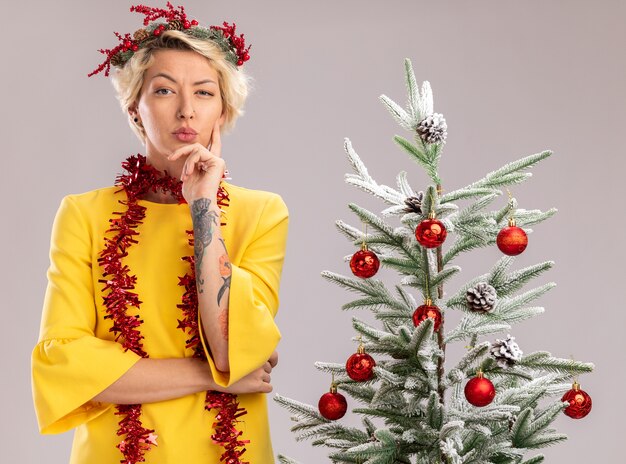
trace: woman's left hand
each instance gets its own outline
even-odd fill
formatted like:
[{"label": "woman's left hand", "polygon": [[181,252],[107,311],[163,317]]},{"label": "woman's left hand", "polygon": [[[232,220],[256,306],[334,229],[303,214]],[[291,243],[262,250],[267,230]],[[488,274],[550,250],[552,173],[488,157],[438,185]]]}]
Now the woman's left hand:
[{"label": "woman's left hand", "polygon": [[211,138],[210,149],[199,143],[190,144],[181,147],[168,156],[168,160],[173,161],[183,156],[187,156],[182,172],[181,179],[183,181],[182,192],[184,197],[188,204],[197,199],[202,198],[216,199],[217,191],[225,169],[225,163],[221,156],[221,141],[219,123],[220,122],[216,121]]}]

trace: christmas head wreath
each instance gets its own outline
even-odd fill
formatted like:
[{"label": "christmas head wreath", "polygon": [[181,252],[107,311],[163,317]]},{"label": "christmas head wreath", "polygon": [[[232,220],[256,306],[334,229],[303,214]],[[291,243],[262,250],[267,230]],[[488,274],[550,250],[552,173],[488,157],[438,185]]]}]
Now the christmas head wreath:
[{"label": "christmas head wreath", "polygon": [[[145,16],[143,22],[144,28],[139,29],[132,34],[128,33],[123,35],[118,32],[114,32],[120,43],[112,49],[100,49],[99,51],[108,57],[94,70],[88,76],[94,75],[104,70],[105,76],[109,75],[111,65],[118,67],[122,67],[128,62],[135,52],[156,40],[166,31],[171,30],[181,31],[188,35],[197,39],[211,41],[218,45],[224,51],[227,60],[236,66],[242,66],[249,58],[249,52],[250,46],[245,46],[244,34],[235,35],[236,25],[224,21],[222,26],[211,26],[207,28],[200,26],[197,21],[188,19],[183,6],[173,7],[172,3],[166,2],[167,9],[158,8],[141,5],[131,6],[130,11],[140,13]],[[164,18],[165,22],[157,20]]]}]

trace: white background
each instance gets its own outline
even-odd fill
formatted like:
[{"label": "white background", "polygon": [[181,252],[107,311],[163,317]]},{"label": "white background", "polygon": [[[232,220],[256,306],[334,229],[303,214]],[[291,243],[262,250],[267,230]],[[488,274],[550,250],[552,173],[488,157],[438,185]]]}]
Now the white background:
[{"label": "white background", "polygon": [[[449,129],[440,172],[447,191],[470,183],[510,160],[551,148],[556,154],[536,167],[531,181],[513,189],[522,209],[558,207],[558,216],[536,227],[527,250],[516,262],[515,267],[552,259],[557,265],[540,281],[555,280],[559,285],[540,300],[547,313],[513,328],[512,334],[525,352],[540,350],[597,364],[595,372],[579,380],[595,401],[592,413],[580,422],[561,416],[553,425],[570,440],[544,451],[550,463],[618,462],[623,440],[625,361],[623,285],[624,240],[624,129],[626,125],[626,65],[624,56],[626,3],[619,1],[391,1],[385,2],[189,1],[185,4],[190,17],[208,25],[234,20],[252,46],[248,71],[257,79],[244,116],[224,142],[223,153],[235,184],[278,192],[291,210],[290,234],[281,290],[279,365],[273,373],[274,392],[314,405],[331,380],[312,366],[314,361],[344,362],[354,350],[351,316],[339,308],[353,296],[319,277],[321,269],[350,273],[342,257],[356,250],[333,227],[337,218],[359,225],[346,206],[351,201],[379,212],[385,205],[342,183],[349,166],[343,151],[343,137],[349,137],[376,180],[394,186],[396,172],[407,170],[414,189],[424,190],[428,179],[391,140],[395,133],[408,137],[377,100],[382,92],[404,105],[403,59],[412,59],[418,81],[430,80],[435,96],[435,110],[445,115]],[[121,113],[108,78],[85,76],[103,60],[97,50],[117,44],[111,31],[132,32],[140,26],[141,16],[128,13],[129,1],[106,2],[57,0],[4,3],[0,117],[3,147],[2,291],[3,299],[2,376],[1,462],[67,463],[72,432],[57,436],[38,435],[30,388],[30,353],[36,342],[45,286],[51,223],[62,196],[111,185],[123,159],[142,150]],[[309,464],[327,462],[327,450],[293,441],[288,412],[269,400],[274,449]],[[463,275],[448,286],[448,294],[462,283],[489,269],[500,253],[492,248],[462,257]],[[449,361],[456,360],[465,348],[456,345],[448,350]],[[382,274],[390,283],[395,281],[391,271]],[[448,329],[458,316],[448,313]],[[357,423],[350,413],[344,420]]]}]

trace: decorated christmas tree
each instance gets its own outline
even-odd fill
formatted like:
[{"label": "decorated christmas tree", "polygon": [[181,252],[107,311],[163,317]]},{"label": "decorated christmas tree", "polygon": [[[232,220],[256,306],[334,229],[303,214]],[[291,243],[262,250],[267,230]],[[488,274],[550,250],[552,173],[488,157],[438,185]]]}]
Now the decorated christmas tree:
[{"label": "decorated christmas tree", "polygon": [[[433,112],[433,96],[428,82],[417,85],[410,60],[405,61],[408,102],[405,109],[384,95],[380,99],[400,125],[412,134],[413,141],[395,135],[395,143],[425,170],[431,184],[413,190],[404,171],[398,174],[396,188],[376,183],[347,138],[344,147],[355,174],[346,174],[346,182],[382,200],[386,207],[378,214],[352,203],[348,205],[365,227],[354,227],[338,219],[337,227],[358,249],[350,259],[351,277],[324,270],[323,277],[358,295],[357,299],[344,305],[343,309],[370,310],[377,324],[369,324],[355,316],[352,320],[360,342],[357,352],[341,363],[316,362],[316,368],[333,376],[330,391],[322,395],[316,407],[276,394],[275,401],[291,411],[297,440],[311,439],[314,446],[326,446],[332,463],[390,464],[541,463],[545,457],[532,451],[562,441],[566,436],[549,427],[560,413],[579,420],[591,411],[591,399],[575,379],[578,374],[592,371],[594,364],[556,357],[545,351],[523,353],[512,334],[512,325],[543,313],[544,308],[530,305],[554,286],[553,282],[527,289],[531,281],[552,267],[553,262],[547,261],[516,270],[513,257],[525,252],[530,227],[547,219],[557,212],[521,209],[507,187],[524,182],[532,175],[527,170],[552,154],[547,150],[512,162],[457,190],[444,191],[438,166],[448,131],[443,115]],[[494,263],[485,263],[484,272],[458,289],[444,291],[445,284],[462,269],[453,262],[462,253],[497,245],[503,256]],[[398,273],[399,282],[391,288],[375,276],[381,265]],[[459,359],[446,359],[446,345],[461,342],[468,351]],[[362,419],[362,429],[341,422],[348,408]],[[460,322],[454,327],[446,326],[446,313],[460,311]],[[491,205],[505,193],[509,200],[499,209]],[[280,463],[298,464],[295,460],[279,454]]]}]

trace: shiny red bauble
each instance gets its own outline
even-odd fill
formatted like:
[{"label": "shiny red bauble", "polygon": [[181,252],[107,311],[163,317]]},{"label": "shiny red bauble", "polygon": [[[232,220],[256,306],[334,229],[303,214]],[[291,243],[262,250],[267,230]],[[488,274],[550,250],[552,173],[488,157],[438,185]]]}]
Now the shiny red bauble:
[{"label": "shiny red bauble", "polygon": [[496,392],[493,383],[488,379],[483,376],[482,372],[478,372],[477,376],[468,381],[464,390],[465,396],[468,402],[477,407],[482,407],[489,404],[493,401]]},{"label": "shiny red bauble", "polygon": [[415,327],[417,327],[420,323],[428,318],[434,319],[434,331],[438,330],[441,324],[442,320],[442,316],[438,306],[432,305],[430,301],[427,301],[426,304],[419,306],[415,311],[412,316]]},{"label": "shiny red bauble", "polygon": [[352,256],[350,263],[350,267],[354,275],[361,278],[369,278],[376,274],[380,265],[380,261],[375,253],[365,248],[358,251]]},{"label": "shiny red bauble", "polygon": [[415,231],[416,240],[425,248],[438,248],[445,240],[448,232],[442,222],[434,218],[429,217],[429,218],[420,222]]},{"label": "shiny red bauble", "polygon": [[347,402],[344,396],[333,388],[331,391],[321,396],[318,404],[318,408],[322,416],[329,420],[337,420],[344,416],[347,410]]},{"label": "shiny red bauble", "polygon": [[528,242],[528,238],[523,229],[514,225],[510,225],[504,228],[498,233],[496,241],[498,247],[505,255],[514,256],[521,254],[526,249]]},{"label": "shiny red bauble", "polygon": [[571,405],[565,408],[564,413],[570,417],[576,419],[581,419],[588,415],[592,407],[592,401],[590,395],[580,389],[580,385],[575,382],[572,389],[571,389],[562,397],[562,401],[568,401]]},{"label": "shiny red bauble", "polygon": [[346,372],[351,379],[357,381],[365,381],[370,380],[373,376],[373,369],[376,365],[375,360],[368,354],[364,352],[357,352],[349,357],[346,363]]}]

